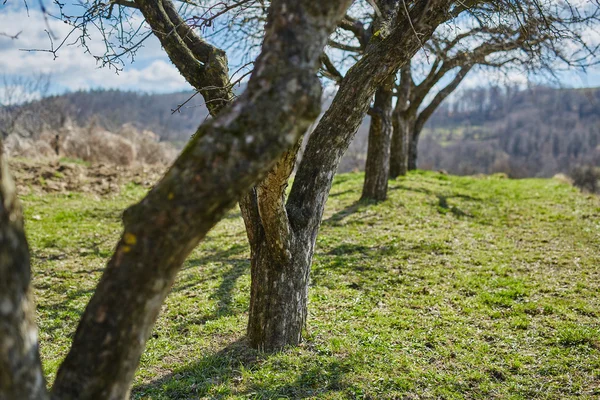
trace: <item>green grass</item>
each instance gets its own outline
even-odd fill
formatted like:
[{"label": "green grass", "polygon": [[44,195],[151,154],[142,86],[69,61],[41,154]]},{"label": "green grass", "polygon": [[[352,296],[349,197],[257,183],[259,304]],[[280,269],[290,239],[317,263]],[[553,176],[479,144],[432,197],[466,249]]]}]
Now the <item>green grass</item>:
[{"label": "green grass", "polygon": [[[600,397],[600,201],[555,180],[511,180],[494,177],[481,179],[417,172],[391,183],[389,200],[378,204],[357,203],[363,178],[360,174],[341,175],[334,183],[320,235],[312,271],[309,319],[303,345],[270,356],[247,349],[244,340],[249,290],[249,256],[242,222],[236,209],[216,227],[185,264],[159,318],[140,365],[133,393],[135,399],[247,398],[405,399],[591,399]],[[66,353],[77,322],[120,233],[120,212],[144,194],[144,189],[130,184],[118,197],[101,199],[81,194],[24,197],[29,239],[33,254],[33,279],[38,307],[42,356],[46,372],[51,379]]]}]

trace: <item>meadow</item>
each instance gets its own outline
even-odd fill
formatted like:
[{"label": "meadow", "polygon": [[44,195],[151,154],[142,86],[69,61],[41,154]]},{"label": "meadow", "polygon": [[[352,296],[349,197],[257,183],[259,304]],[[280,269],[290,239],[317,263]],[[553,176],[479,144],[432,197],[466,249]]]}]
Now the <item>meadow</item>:
[{"label": "meadow", "polygon": [[[389,200],[377,204],[359,202],[363,174],[341,174],[334,182],[319,238],[312,270],[308,324],[303,345],[273,355],[249,350],[244,341],[249,299],[249,250],[239,210],[234,208],[187,260],[166,302],[142,358],[132,393],[132,399],[272,399],[534,399],[600,398],[600,200],[555,179],[510,180],[500,176],[459,177],[418,170],[390,183]],[[51,382],[68,349],[78,321],[121,232],[121,211],[142,197],[148,188],[128,182],[116,196],[74,192],[54,194],[31,191],[22,197],[32,258],[33,280],[44,369]]]}]

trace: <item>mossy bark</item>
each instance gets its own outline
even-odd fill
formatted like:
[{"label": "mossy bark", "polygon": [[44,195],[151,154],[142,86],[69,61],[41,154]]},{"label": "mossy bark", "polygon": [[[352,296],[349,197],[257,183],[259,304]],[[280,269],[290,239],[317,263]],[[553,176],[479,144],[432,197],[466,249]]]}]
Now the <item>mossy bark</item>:
[{"label": "mossy bark", "polygon": [[52,393],[54,399],[99,399],[120,400],[128,398],[131,383],[141,355],[164,300],[184,260],[204,236],[245,193],[271,169],[284,152],[296,144],[300,136],[320,113],[321,86],[316,74],[321,53],[329,35],[349,5],[349,0],[323,2],[280,0],[271,4],[263,47],[245,93],[232,105],[202,126],[164,177],[141,202],[127,210],[123,215],[124,231],[77,329],[71,349],[58,372]]},{"label": "mossy bark", "polygon": [[392,115],[393,107],[392,103],[393,95],[393,87],[395,78],[392,74],[376,92],[373,106],[371,110],[371,121],[368,139],[368,149],[365,170],[365,177],[362,192],[362,199],[367,200],[384,201],[387,196],[391,142],[393,130]]},{"label": "mossy bark", "polygon": [[25,235],[21,208],[17,198],[16,189],[8,170],[8,166],[2,155],[2,145],[0,140],[0,400],[43,400],[48,398],[40,360],[35,319],[35,307],[32,299],[29,249]]}]

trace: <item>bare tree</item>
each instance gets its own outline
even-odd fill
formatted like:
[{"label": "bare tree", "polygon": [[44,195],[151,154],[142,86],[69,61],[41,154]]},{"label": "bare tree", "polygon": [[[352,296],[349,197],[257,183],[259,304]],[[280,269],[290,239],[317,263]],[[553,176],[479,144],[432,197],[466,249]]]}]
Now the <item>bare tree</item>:
[{"label": "bare tree", "polygon": [[[504,73],[515,70],[524,73],[545,71],[551,74],[558,68],[558,64],[581,68],[589,65],[596,49],[585,36],[586,30],[598,21],[598,5],[591,4],[579,9],[568,2],[556,4],[550,1],[533,0],[524,2],[479,2],[451,24],[441,25],[411,62],[403,67],[393,88],[387,84],[378,91],[369,113],[371,117],[365,175],[362,199],[385,200],[387,193],[387,176],[395,177],[415,168],[418,139],[424,125],[434,111],[459,85],[474,67]],[[346,17],[340,26],[347,35],[340,34],[328,43],[339,52],[355,57],[363,53],[371,37],[380,33],[370,28],[370,17],[363,15],[364,20]],[[324,75],[338,83],[343,77],[344,64],[333,57],[325,57],[323,61]],[[391,95],[397,98],[393,113],[389,112]]]},{"label": "bare tree", "polygon": [[[413,68],[407,67],[398,86],[395,119],[396,128],[392,141],[390,178],[394,178],[416,168],[418,141],[425,124],[440,105],[460,84],[475,67],[484,72],[496,71],[502,74],[517,71],[525,75],[546,73],[550,75],[564,67],[583,69],[595,62],[596,48],[586,36],[586,30],[598,22],[600,11],[598,5],[591,5],[576,7],[567,1],[557,4],[551,2],[533,1],[519,4],[518,13],[507,15],[500,24],[489,25],[489,20],[481,18],[490,8],[489,4],[473,10],[469,19],[460,30],[445,29],[432,37],[425,47],[420,64]],[[433,60],[425,64],[424,59]],[[420,74],[419,70],[427,70]]]},{"label": "bare tree", "polygon": [[[325,2],[279,0],[271,3],[262,51],[245,94],[216,118],[200,126],[196,135],[164,177],[141,202],[127,210],[124,215],[124,231],[77,329],[71,350],[60,368],[52,390],[52,399],[128,399],[132,379],[147,339],[165,298],[181,265],[189,253],[215,224],[273,165],[283,152],[295,144],[302,133],[319,114],[320,84],[316,76],[319,58],[328,36],[351,2],[342,0]],[[0,399],[47,399],[38,353],[33,321],[34,309],[28,300],[29,270],[27,246],[13,188],[3,163],[0,187],[1,254],[0,263],[2,330],[0,353]],[[142,0],[135,4],[145,7],[150,25],[173,22],[168,13],[171,8],[165,1],[146,3]],[[183,25],[169,35],[179,46],[172,45],[169,51],[193,54],[180,35]]]},{"label": "bare tree", "polygon": [[46,74],[36,74],[38,75],[9,77],[5,75],[2,78],[0,89],[0,138],[5,138],[12,133],[17,133],[21,135],[29,136],[36,132],[31,126],[31,120],[40,121],[45,110],[33,101],[44,97],[48,94],[51,82],[50,75]]}]

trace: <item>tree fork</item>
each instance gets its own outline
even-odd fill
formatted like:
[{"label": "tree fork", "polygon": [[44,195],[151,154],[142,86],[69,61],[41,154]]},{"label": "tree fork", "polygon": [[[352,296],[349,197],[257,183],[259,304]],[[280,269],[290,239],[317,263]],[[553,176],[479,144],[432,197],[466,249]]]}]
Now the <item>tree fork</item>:
[{"label": "tree fork", "polygon": [[61,400],[82,399],[122,400],[128,398],[132,380],[141,355],[163,302],[185,258],[206,234],[241,197],[271,169],[284,152],[296,144],[300,136],[318,115],[321,86],[316,74],[321,53],[329,35],[350,4],[350,0],[324,2],[280,0],[271,3],[263,47],[246,92],[230,107],[202,126],[167,173],[141,202],[127,210],[124,216],[124,232],[77,329],[71,350],[59,370],[53,389],[53,398]]}]

